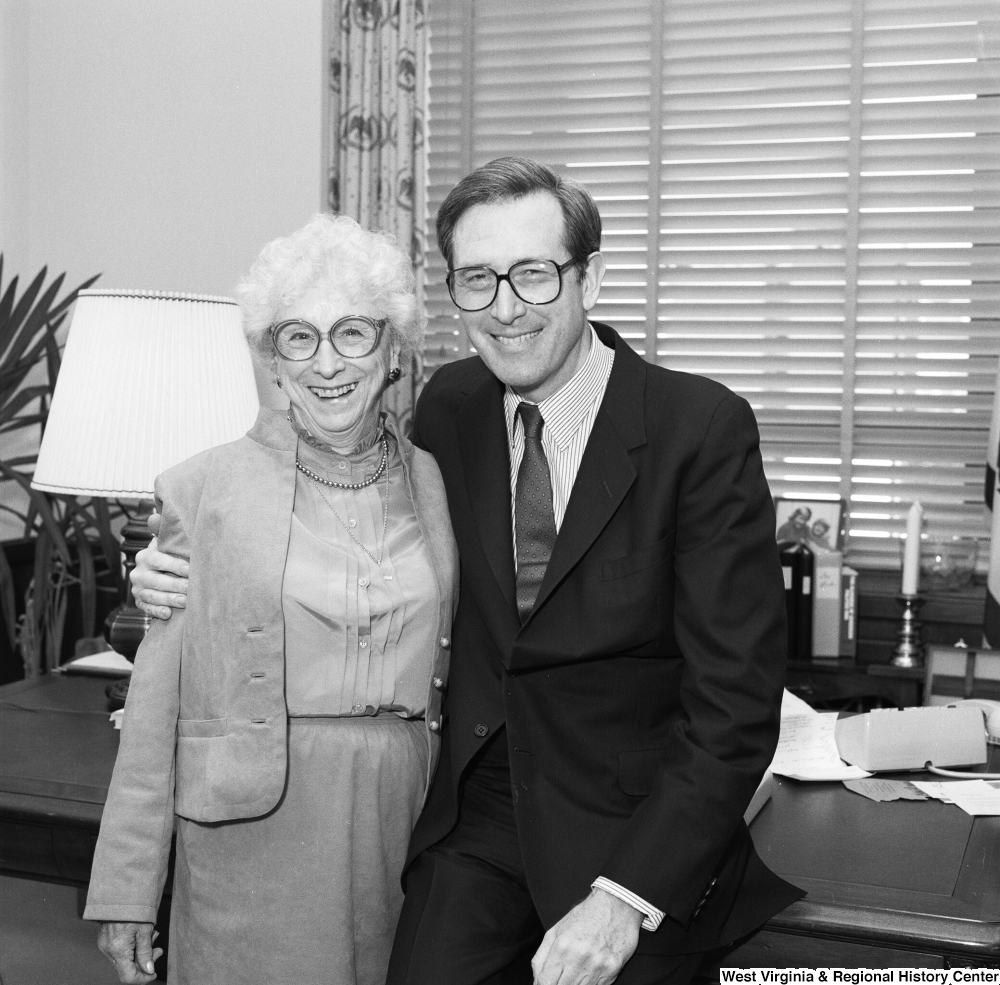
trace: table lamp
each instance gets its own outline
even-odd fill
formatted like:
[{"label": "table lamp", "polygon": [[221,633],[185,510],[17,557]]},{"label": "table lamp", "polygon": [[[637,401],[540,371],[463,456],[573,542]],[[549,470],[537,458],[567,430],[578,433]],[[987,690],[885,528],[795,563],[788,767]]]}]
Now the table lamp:
[{"label": "table lamp", "polygon": [[154,478],[164,470],[205,449],[243,436],[253,423],[259,406],[250,354],[243,335],[238,307],[231,298],[123,290],[83,290],[78,295],[32,483],[33,488],[65,495],[99,497],[139,501],[122,532],[122,550],[125,563],[124,598],[105,623],[105,634],[111,647],[132,661],[151,620],[135,606],[129,576],[137,553],[152,539],[145,522],[153,508]]}]

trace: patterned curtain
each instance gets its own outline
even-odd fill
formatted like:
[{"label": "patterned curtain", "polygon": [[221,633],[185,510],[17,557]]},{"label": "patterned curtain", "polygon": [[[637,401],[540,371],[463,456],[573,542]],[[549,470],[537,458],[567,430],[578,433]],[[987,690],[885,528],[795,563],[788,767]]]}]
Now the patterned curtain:
[{"label": "patterned curtain", "polygon": [[[326,0],[328,23],[332,26],[329,56],[329,83],[330,87],[328,209],[354,217],[364,227],[392,233],[413,258],[421,307],[426,211],[426,162],[424,148],[424,120],[427,36],[423,0]],[[387,390],[385,405],[407,431],[422,377],[422,359],[418,353],[401,381]]]}]

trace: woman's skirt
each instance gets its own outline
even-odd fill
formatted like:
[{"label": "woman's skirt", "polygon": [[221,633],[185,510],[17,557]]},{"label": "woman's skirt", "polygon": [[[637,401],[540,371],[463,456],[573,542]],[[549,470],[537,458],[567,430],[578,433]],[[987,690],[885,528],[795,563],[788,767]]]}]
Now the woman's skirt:
[{"label": "woman's skirt", "polygon": [[426,776],[427,752],[424,723],[386,714],[375,717],[343,718],[292,718],[289,722],[289,763],[286,789],[276,809],[257,819],[205,824],[179,818],[169,946],[169,982],[175,985],[282,985],[383,985],[402,896],[399,882],[410,835],[418,813]]}]

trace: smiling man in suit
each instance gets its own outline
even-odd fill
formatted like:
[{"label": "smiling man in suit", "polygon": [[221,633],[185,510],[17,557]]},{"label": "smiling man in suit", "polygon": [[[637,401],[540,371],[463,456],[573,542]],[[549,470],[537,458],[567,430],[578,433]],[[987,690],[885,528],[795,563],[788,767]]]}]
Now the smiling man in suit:
[{"label": "smiling man in suit", "polygon": [[479,168],[457,184],[438,212],[438,241],[449,268],[448,285],[477,356],[441,367],[424,388],[414,419],[414,442],[434,453],[443,475],[461,561],[461,584],[445,710],[441,764],[413,834],[404,881],[406,896],[389,970],[389,985],[528,985],[648,985],[691,980],[704,953],[746,935],[802,894],[769,871],[755,852],[742,817],[775,748],[786,651],[785,606],[771,498],[763,473],[754,416],[745,400],[710,380],[659,368],[641,359],[611,328],[589,320],[605,274],[598,209],[583,187],[530,160],[506,157]]},{"label": "smiling man in suit", "polygon": [[391,984],[537,981],[541,984],[686,982],[695,972],[700,953],[748,933],[801,894],[769,872],[754,852],[742,815],[775,749],[785,657],[784,599],[771,498],[762,470],[755,419],[746,402],[716,382],[655,367],[638,357],[613,330],[588,320],[604,280],[600,216],[587,191],[535,162],[510,157],[489,163],[459,182],[437,214],[438,241],[449,268],[448,284],[477,357],[440,367],[423,391],[414,420],[414,440],[434,454],[445,479],[462,572],[441,768],[413,835],[405,881],[407,893],[388,977]]}]

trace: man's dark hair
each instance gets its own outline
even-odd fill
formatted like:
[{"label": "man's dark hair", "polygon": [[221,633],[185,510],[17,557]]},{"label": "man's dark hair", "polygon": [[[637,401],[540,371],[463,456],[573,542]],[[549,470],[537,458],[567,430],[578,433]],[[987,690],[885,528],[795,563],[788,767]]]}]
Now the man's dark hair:
[{"label": "man's dark hair", "polygon": [[505,157],[496,159],[476,169],[459,181],[445,199],[438,211],[436,221],[437,237],[439,248],[447,263],[449,270],[453,268],[453,239],[455,227],[463,214],[474,205],[496,204],[519,199],[538,192],[548,192],[558,201],[564,220],[565,245],[581,275],[590,254],[600,250],[601,236],[601,220],[597,207],[589,193],[579,182],[559,175],[547,166],[525,158]]}]

